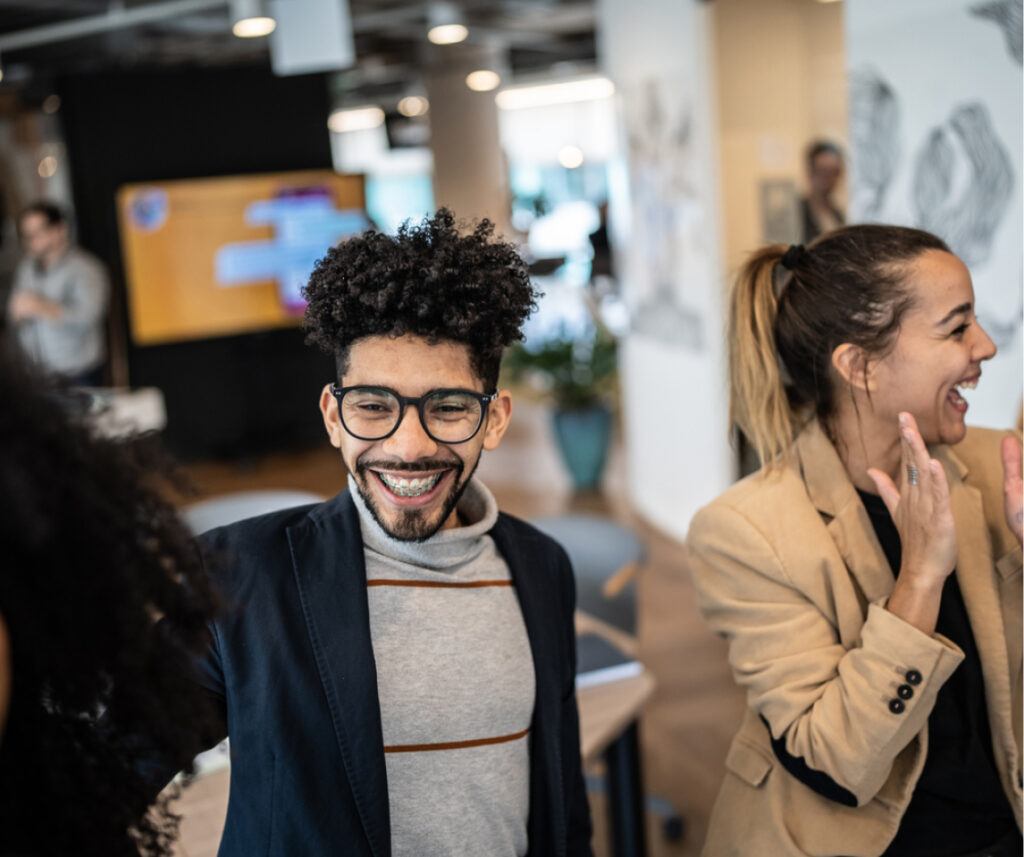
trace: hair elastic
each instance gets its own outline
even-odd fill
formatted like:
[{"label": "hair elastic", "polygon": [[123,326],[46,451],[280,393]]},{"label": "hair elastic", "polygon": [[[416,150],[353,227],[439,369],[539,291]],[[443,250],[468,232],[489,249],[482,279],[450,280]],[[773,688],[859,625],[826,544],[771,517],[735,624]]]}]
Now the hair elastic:
[{"label": "hair elastic", "polygon": [[807,254],[807,250],[803,244],[792,244],[782,256],[780,260],[780,264],[787,269],[791,271],[795,271],[797,266],[803,261]]}]

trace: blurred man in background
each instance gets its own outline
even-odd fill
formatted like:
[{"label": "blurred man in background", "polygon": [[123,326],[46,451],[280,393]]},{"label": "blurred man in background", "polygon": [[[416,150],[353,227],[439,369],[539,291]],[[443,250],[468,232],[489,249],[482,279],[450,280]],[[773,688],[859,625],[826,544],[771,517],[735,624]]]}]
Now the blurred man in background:
[{"label": "blurred man in background", "polygon": [[58,207],[48,202],[36,202],[26,208],[19,217],[19,231],[25,255],[18,267],[7,307],[8,317],[26,354],[44,371],[62,376],[73,384],[95,387],[101,384],[106,356],[105,319],[109,295],[108,278],[100,262],[70,241],[66,217]]},{"label": "blurred man in background", "polygon": [[844,225],[845,221],[844,214],[834,201],[833,196],[843,176],[844,170],[844,159],[841,149],[831,141],[819,140],[808,146],[806,161],[809,192],[801,201],[802,243],[808,243],[819,235]]}]

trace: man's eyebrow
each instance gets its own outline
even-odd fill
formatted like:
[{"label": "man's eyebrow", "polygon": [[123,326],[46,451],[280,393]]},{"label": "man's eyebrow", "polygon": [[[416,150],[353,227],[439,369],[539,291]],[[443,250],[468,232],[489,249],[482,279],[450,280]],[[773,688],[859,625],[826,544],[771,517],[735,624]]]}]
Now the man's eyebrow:
[{"label": "man's eyebrow", "polygon": [[970,302],[965,302],[952,310],[937,323],[936,326],[942,326],[949,322],[957,315],[968,314],[973,311],[973,304]]}]

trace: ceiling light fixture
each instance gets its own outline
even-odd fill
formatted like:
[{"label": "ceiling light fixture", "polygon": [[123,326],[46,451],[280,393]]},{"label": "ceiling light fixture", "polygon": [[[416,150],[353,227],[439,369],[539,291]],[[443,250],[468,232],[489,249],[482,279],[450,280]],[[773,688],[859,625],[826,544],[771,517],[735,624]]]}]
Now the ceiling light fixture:
[{"label": "ceiling light fixture", "polygon": [[374,106],[335,110],[330,115],[327,122],[329,130],[336,133],[373,129],[383,124],[385,117],[384,111],[380,107]]},{"label": "ceiling light fixture", "polygon": [[231,0],[230,5],[231,9],[232,31],[235,36],[241,38],[254,38],[266,36],[273,32],[276,27],[276,20],[267,14],[262,0]]},{"label": "ceiling light fixture", "polygon": [[429,109],[429,100],[423,96],[413,95],[401,98],[397,105],[398,112],[405,116],[411,118],[421,116],[427,113]]},{"label": "ceiling light fixture", "polygon": [[56,174],[58,167],[58,162],[56,158],[50,154],[41,159],[37,167],[37,172],[40,177],[45,178],[51,178]]},{"label": "ceiling light fixture", "polygon": [[558,161],[565,169],[575,169],[581,166],[584,161],[584,153],[579,147],[572,145],[566,145],[561,148],[558,153]]},{"label": "ceiling light fixture", "polygon": [[494,90],[500,85],[501,81],[500,75],[495,71],[487,69],[481,69],[470,72],[466,77],[465,82],[469,89],[478,92],[486,92]]},{"label": "ceiling light fixture", "polygon": [[441,45],[455,44],[464,41],[469,36],[468,28],[464,25],[459,9],[451,3],[433,3],[428,10],[428,40],[434,44]]},{"label": "ceiling light fixture", "polygon": [[496,101],[501,109],[520,109],[595,100],[612,96],[616,90],[612,81],[604,77],[588,77],[554,83],[508,88],[497,94]]},{"label": "ceiling light fixture", "polygon": [[441,45],[446,45],[455,44],[466,40],[468,36],[468,28],[461,24],[449,24],[434,26],[429,30],[427,36],[428,40],[434,44]]}]

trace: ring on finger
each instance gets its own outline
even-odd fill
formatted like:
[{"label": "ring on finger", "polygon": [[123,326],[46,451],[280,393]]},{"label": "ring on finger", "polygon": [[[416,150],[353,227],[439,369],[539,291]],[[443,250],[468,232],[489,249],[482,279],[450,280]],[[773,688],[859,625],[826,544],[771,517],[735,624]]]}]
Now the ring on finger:
[{"label": "ring on finger", "polygon": [[907,464],[907,471],[908,483],[913,486],[919,485],[919,470],[914,464]]}]

